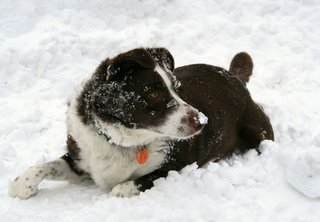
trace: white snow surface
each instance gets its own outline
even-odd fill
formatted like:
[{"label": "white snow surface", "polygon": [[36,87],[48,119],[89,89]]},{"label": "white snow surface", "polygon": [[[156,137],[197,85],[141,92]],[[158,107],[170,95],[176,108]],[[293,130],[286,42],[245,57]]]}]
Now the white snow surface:
[{"label": "white snow surface", "polygon": [[[17,0],[1,0],[0,5],[0,199],[0,221],[169,221],[260,222],[318,222],[320,217],[320,55],[320,2],[316,0],[242,0],[201,0],[197,1],[185,0],[114,1],[96,0],[54,0],[50,1],[36,0],[21,1]],[[178,66],[194,63],[207,63],[227,68],[234,54],[240,51],[246,51],[252,55],[255,64],[254,73],[248,85],[253,98],[264,107],[271,120],[275,133],[275,142],[265,141],[260,145],[261,155],[252,150],[243,155],[235,155],[231,158],[217,163],[210,163],[206,169],[198,169],[196,164],[186,167],[180,172],[170,172],[168,177],[156,180],[154,188],[132,198],[116,198],[104,193],[95,185],[83,184],[79,185],[62,182],[44,182],[38,195],[27,200],[12,199],[8,194],[8,183],[32,165],[52,160],[64,154],[66,136],[65,115],[67,99],[82,80],[90,75],[102,59],[141,46],[151,47],[158,46],[167,47],[173,55]]]}]

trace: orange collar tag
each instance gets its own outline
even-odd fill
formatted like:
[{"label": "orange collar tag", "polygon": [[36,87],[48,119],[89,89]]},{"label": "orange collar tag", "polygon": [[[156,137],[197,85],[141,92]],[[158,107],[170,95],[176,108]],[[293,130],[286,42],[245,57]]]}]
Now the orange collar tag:
[{"label": "orange collar tag", "polygon": [[139,164],[143,164],[147,162],[148,158],[148,149],[145,147],[137,147],[136,154],[136,159]]}]

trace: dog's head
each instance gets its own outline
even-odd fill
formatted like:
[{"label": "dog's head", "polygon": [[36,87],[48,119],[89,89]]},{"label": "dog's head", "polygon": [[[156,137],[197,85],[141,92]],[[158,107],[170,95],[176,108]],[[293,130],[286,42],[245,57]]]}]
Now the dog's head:
[{"label": "dog's head", "polygon": [[174,65],[174,61],[172,56],[169,51],[163,48],[139,48],[119,55],[112,59],[107,59],[101,63],[91,78],[84,87],[83,91],[78,99],[78,111],[84,123],[90,125],[94,125],[99,131],[111,139],[113,143],[124,146],[131,146],[148,143],[155,139],[169,137],[169,138],[184,139],[188,138],[200,132],[204,125],[204,121],[205,117],[200,118],[202,114],[196,109],[185,102],[179,97],[176,91],[180,84],[173,75]]}]

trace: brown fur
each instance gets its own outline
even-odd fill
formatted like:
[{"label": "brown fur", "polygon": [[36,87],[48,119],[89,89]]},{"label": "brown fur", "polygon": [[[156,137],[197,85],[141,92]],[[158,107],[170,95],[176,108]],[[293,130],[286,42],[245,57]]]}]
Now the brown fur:
[{"label": "brown fur", "polygon": [[250,55],[245,52],[241,52],[237,54],[236,54],[232,60],[229,68],[229,72],[234,75],[238,77],[243,83],[247,83],[248,82],[253,70],[253,62],[250,56]]}]

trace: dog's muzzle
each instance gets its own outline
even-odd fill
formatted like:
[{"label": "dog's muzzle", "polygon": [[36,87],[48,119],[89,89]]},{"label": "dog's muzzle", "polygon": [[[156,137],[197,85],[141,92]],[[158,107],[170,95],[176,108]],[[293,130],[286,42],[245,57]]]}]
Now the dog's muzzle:
[{"label": "dog's muzzle", "polygon": [[186,135],[187,137],[192,136],[200,132],[208,122],[208,118],[202,113],[193,108],[191,108],[187,111],[187,115],[185,119],[187,123],[186,125],[187,125],[185,129],[186,129]]}]

